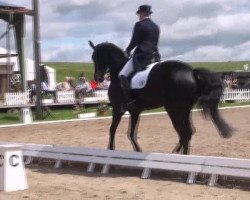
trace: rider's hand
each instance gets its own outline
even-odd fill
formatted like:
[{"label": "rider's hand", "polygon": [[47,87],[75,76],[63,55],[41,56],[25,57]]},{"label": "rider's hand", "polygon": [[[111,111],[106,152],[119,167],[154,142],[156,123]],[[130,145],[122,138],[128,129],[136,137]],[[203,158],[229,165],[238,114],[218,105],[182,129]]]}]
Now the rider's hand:
[{"label": "rider's hand", "polygon": [[130,56],[131,56],[129,52],[125,51],[124,52],[125,57],[130,58]]}]

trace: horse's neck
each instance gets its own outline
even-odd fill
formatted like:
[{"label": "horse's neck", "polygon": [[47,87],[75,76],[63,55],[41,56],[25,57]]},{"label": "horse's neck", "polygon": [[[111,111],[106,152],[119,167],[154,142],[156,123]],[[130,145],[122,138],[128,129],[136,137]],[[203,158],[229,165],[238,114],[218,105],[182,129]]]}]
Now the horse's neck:
[{"label": "horse's neck", "polygon": [[118,83],[119,81],[118,77],[118,73],[116,74],[112,74],[111,72],[111,83]]},{"label": "horse's neck", "polygon": [[118,77],[119,74],[122,69],[127,62],[129,60],[126,58],[123,58],[119,59],[115,59],[113,64],[109,66],[109,69],[113,77]]},{"label": "horse's neck", "polygon": [[119,78],[118,77],[120,72],[123,67],[123,65],[122,64],[118,65],[120,64],[113,66],[110,67],[111,82],[115,83],[113,82],[119,82]]},{"label": "horse's neck", "polygon": [[116,81],[119,85],[119,81],[118,76],[120,72],[126,63],[127,63],[128,60],[129,59],[125,57],[124,54],[119,52],[120,53],[114,53],[111,60],[114,60],[111,62],[113,63],[109,65],[109,68],[111,76],[111,81],[112,83],[116,83]]}]

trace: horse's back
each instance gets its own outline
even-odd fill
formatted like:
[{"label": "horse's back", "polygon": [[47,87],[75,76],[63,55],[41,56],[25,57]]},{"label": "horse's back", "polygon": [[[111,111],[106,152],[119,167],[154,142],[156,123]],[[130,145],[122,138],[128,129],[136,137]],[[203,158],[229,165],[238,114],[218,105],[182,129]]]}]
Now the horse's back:
[{"label": "horse's back", "polygon": [[177,61],[166,61],[160,63],[151,70],[153,71],[150,72],[148,84],[159,84],[164,87],[171,88],[182,88],[186,86],[187,87],[193,87],[196,82],[193,74],[193,70],[190,65],[187,64],[183,62]]},{"label": "horse's back", "polygon": [[143,101],[147,101],[149,105],[157,104],[156,107],[168,103],[172,105],[177,104],[183,103],[186,99],[187,102],[193,102],[196,96],[197,84],[191,66],[186,63],[178,61],[166,61],[157,64],[151,71],[149,75],[148,81],[146,85],[143,89],[136,91],[138,97]]}]

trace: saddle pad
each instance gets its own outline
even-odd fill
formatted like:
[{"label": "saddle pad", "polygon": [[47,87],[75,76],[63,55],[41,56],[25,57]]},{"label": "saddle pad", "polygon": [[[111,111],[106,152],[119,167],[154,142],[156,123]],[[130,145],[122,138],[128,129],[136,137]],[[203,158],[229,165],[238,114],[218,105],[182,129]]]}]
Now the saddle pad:
[{"label": "saddle pad", "polygon": [[139,72],[135,74],[131,80],[131,89],[140,89],[144,87],[145,87],[146,84],[148,79],[148,76],[151,70],[158,62],[154,62],[156,63],[153,63],[147,66],[146,70],[142,71]]}]

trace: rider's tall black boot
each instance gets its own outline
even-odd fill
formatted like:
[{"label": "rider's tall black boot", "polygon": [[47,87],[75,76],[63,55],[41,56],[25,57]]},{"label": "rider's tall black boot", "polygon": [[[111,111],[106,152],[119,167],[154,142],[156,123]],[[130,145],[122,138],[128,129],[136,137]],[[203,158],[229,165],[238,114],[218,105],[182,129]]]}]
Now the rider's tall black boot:
[{"label": "rider's tall black boot", "polygon": [[128,78],[123,75],[122,75],[120,76],[119,77],[119,78],[122,90],[125,100],[125,102],[123,106],[123,110],[127,110],[134,109],[135,105],[134,104],[135,100],[133,100],[133,99],[130,92],[130,84]]}]

